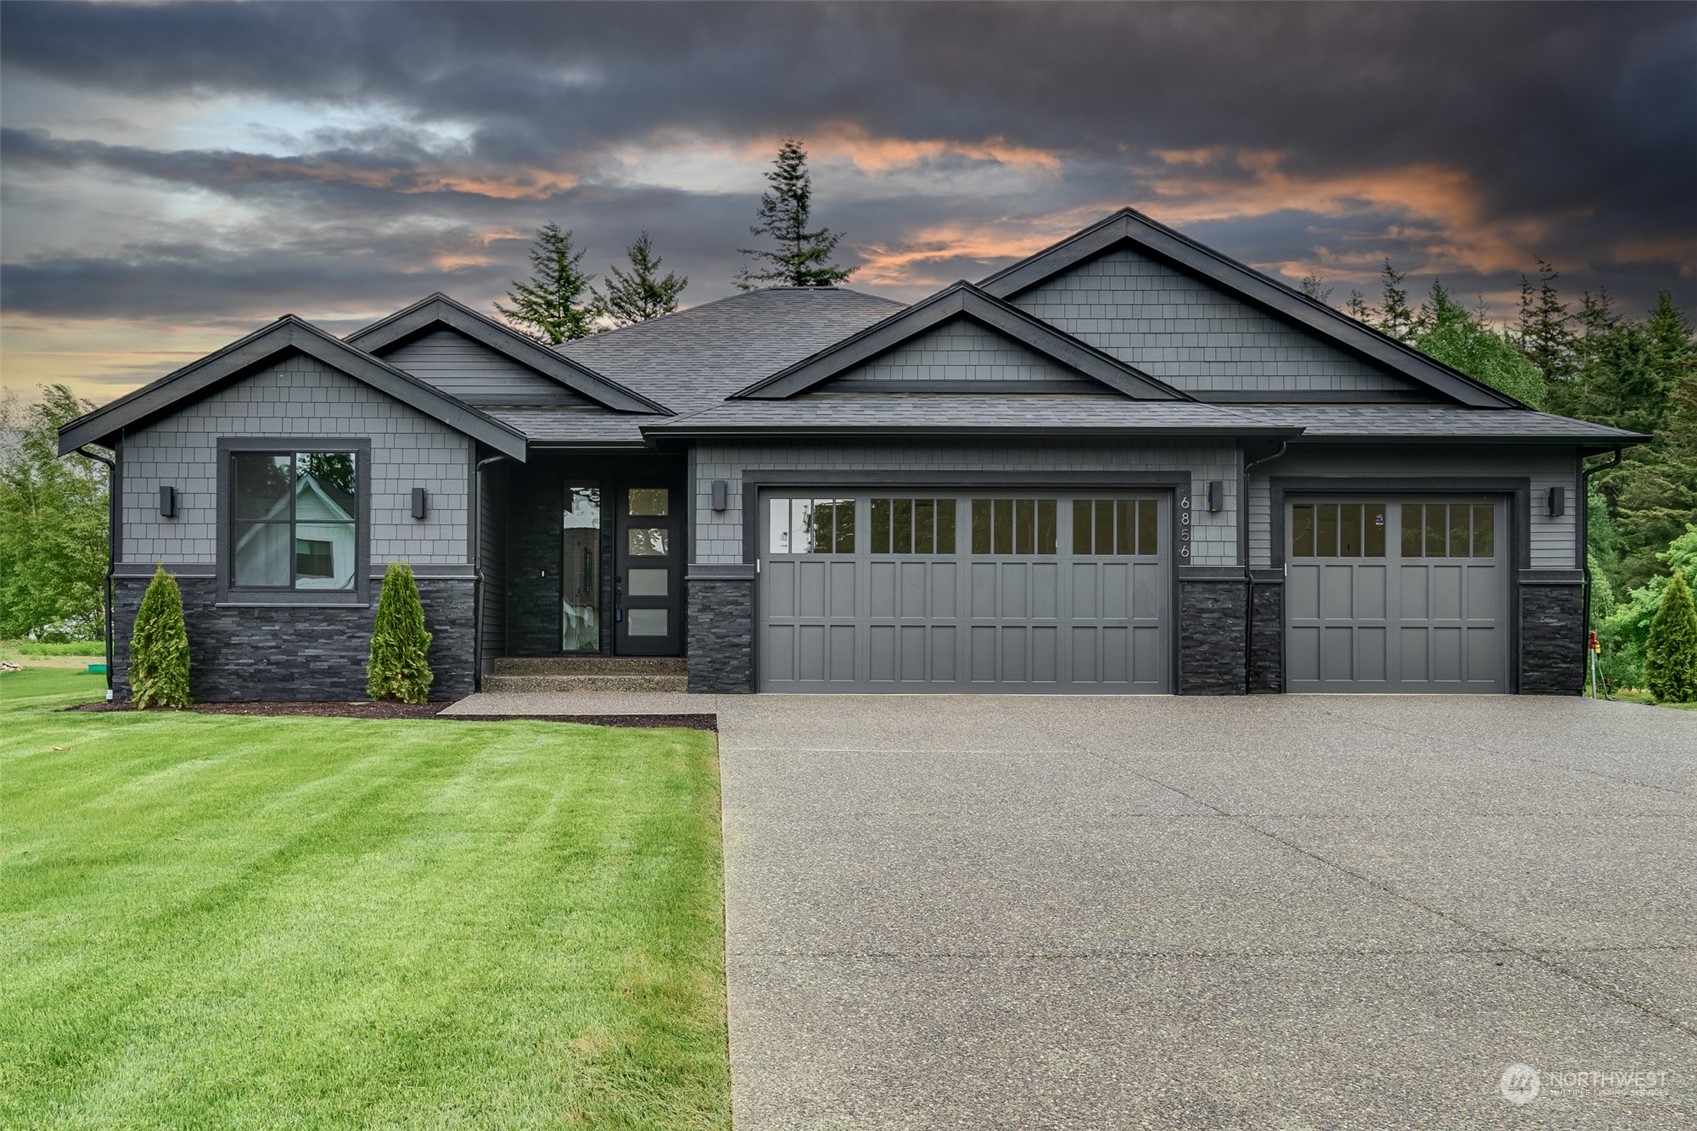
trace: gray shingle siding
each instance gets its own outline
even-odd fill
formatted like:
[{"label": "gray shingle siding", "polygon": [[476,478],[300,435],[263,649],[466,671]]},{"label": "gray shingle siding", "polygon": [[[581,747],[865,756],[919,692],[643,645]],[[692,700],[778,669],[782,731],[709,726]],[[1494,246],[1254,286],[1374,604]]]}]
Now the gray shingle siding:
[{"label": "gray shingle siding", "polygon": [[454,330],[443,327],[381,353],[382,359],[443,391],[473,404],[540,405],[592,405],[589,399]]},{"label": "gray shingle siding", "polygon": [[[1004,478],[1009,487],[1021,486],[1021,472],[1177,472],[1191,475],[1194,496],[1205,501],[1208,480],[1221,480],[1225,491],[1223,510],[1211,515],[1200,500],[1192,509],[1191,563],[1203,565],[1237,565],[1235,447],[1230,442],[1203,444],[1170,441],[1112,442],[1074,442],[1063,447],[984,441],[921,445],[890,440],[858,443],[800,443],[766,446],[700,443],[696,456],[696,524],[694,562],[705,564],[743,563],[744,473],[785,472],[795,469],[830,472],[895,471],[919,476],[935,472],[940,480],[952,472],[992,472]],[[728,508],[722,513],[711,510],[711,484],[716,478],[728,481]],[[829,476],[819,486],[830,488]]]},{"label": "gray shingle siding", "polygon": [[[824,383],[823,390],[840,381],[899,383],[922,381],[975,381],[989,384],[1038,381],[1067,383],[1089,391],[1105,390],[1103,386],[1027,347],[981,325],[963,320],[944,324]],[[938,405],[939,416],[947,413],[947,405]]]},{"label": "gray shingle siding", "polygon": [[[1529,525],[1530,568],[1538,569],[1571,569],[1577,567],[1577,478],[1572,450],[1515,449],[1494,451],[1487,446],[1448,447],[1398,448],[1295,449],[1274,461],[1252,470],[1248,496],[1248,533],[1250,566],[1261,568],[1271,564],[1271,498],[1269,476],[1314,476],[1341,477],[1346,491],[1349,480],[1362,478],[1529,477],[1532,501]],[[1545,502],[1549,487],[1564,486],[1568,500],[1563,516],[1549,516]]]},{"label": "gray shingle siding", "polygon": [[[121,562],[217,561],[217,438],[221,436],[370,437],[371,559],[373,566],[404,558],[415,564],[465,564],[467,555],[469,440],[451,428],[311,358],[295,354],[125,437],[122,456],[123,510]],[[166,484],[177,488],[177,517],[164,519],[157,513],[158,488]],[[411,490],[422,486],[429,492],[429,514],[423,521],[411,518]]]},{"label": "gray shingle siding", "polygon": [[1189,393],[1211,390],[1239,392],[1335,391],[1345,400],[1350,392],[1408,391],[1413,386],[1175,269],[1124,247],[1090,260],[1011,299],[1015,306]]}]

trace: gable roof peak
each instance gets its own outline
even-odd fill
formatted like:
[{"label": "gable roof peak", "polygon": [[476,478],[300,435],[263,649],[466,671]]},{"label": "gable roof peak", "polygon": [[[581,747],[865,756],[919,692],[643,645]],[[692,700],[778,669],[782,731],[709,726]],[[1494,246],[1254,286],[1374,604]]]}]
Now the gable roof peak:
[{"label": "gable roof peak", "polygon": [[968,319],[1109,388],[1139,400],[1194,400],[1183,392],[1021,310],[963,279],[867,328],[731,395],[731,399],[786,399],[959,318]]},{"label": "gable roof peak", "polygon": [[151,383],[60,427],[59,448],[61,456],[87,443],[99,443],[129,427],[146,423],[225,386],[292,352],[305,355],[521,462],[527,453],[524,437],[512,428],[294,314],[285,314],[242,338]]},{"label": "gable roof peak", "polygon": [[373,355],[440,326],[450,329],[519,364],[614,411],[664,415],[672,414],[665,406],[596,371],[588,365],[547,346],[441,292],[435,292],[397,312],[347,335],[345,343]]},{"label": "gable roof peak", "polygon": [[1094,224],[985,278],[979,285],[986,292],[1007,301],[1071,269],[1127,244],[1149,258],[1170,266],[1376,366],[1435,391],[1449,400],[1474,408],[1527,408],[1521,402],[1453,369],[1278,280],[1197,241],[1130,207],[1123,207]]}]

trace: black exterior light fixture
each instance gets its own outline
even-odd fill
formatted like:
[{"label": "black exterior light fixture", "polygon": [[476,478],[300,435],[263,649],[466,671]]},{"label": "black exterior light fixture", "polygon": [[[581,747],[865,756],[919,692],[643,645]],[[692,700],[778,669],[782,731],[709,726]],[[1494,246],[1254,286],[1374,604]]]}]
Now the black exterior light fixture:
[{"label": "black exterior light fixture", "polygon": [[1562,516],[1565,512],[1565,488],[1560,486],[1549,487],[1547,505],[1548,515],[1552,517]]},{"label": "black exterior light fixture", "polygon": [[176,492],[174,486],[159,486],[159,513],[161,517],[176,517]]},{"label": "black exterior light fixture", "polygon": [[1216,480],[1208,482],[1207,497],[1207,505],[1209,513],[1219,513],[1223,507],[1223,482]]},{"label": "black exterior light fixture", "polygon": [[728,481],[720,479],[712,481],[711,488],[711,509],[715,512],[725,512],[728,505]]},{"label": "black exterior light fixture", "polygon": [[414,487],[411,493],[411,513],[413,518],[421,520],[427,517],[428,510],[427,489],[420,487]]}]

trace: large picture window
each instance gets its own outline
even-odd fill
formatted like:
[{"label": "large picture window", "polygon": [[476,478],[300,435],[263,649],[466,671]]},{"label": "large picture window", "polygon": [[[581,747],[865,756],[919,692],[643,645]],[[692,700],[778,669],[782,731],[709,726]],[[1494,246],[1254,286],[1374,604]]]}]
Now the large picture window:
[{"label": "large picture window", "polygon": [[248,590],[353,591],[358,583],[359,470],[357,452],[320,450],[304,452],[242,451],[232,452],[231,588]]}]

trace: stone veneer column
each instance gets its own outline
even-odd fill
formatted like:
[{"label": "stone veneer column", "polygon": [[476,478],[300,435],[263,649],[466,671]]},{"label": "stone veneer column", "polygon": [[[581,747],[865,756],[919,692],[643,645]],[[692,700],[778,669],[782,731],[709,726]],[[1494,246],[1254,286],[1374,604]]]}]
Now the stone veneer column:
[{"label": "stone veneer column", "polygon": [[1175,689],[1181,694],[1239,695],[1245,692],[1246,660],[1245,652],[1247,585],[1243,570],[1237,567],[1179,566],[1179,607],[1175,626],[1179,636],[1179,671]]},{"label": "stone veneer column", "polygon": [[1576,695],[1582,692],[1586,670],[1583,583],[1583,573],[1577,570],[1522,571],[1519,590],[1520,646],[1520,690],[1525,693]]},{"label": "stone veneer column", "polygon": [[1285,580],[1281,569],[1252,569],[1253,581],[1250,591],[1249,691],[1254,694],[1284,692],[1283,647]]},{"label": "stone veneer column", "polygon": [[754,692],[753,642],[755,612],[753,599],[755,566],[744,564],[709,565],[691,564],[686,577],[688,688],[691,692],[744,693]]}]

